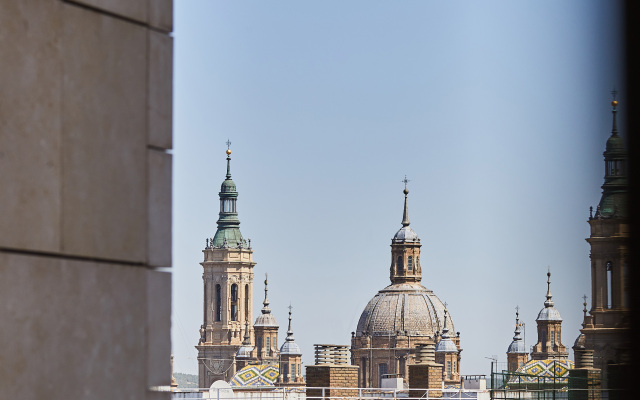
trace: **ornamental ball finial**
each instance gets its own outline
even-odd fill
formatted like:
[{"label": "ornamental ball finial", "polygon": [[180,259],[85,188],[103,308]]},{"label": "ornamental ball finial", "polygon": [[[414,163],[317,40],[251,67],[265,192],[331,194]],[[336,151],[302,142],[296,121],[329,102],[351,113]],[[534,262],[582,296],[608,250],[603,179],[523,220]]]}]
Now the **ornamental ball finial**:
[{"label": "ornamental ball finial", "polygon": [[409,192],[409,190],[405,188],[403,191],[403,192],[406,196]]},{"label": "ornamental ball finial", "polygon": [[229,149],[227,149],[226,152],[227,155],[230,155],[231,154],[231,150]]},{"label": "ornamental ball finial", "polygon": [[618,101],[617,100],[613,100],[611,103],[612,106],[615,107],[618,105]]}]

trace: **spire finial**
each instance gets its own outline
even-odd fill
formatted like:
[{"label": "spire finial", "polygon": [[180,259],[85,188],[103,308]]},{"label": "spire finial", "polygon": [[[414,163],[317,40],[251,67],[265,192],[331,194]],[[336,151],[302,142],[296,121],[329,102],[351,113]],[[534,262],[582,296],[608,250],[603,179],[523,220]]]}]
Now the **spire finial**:
[{"label": "spire finial", "polygon": [[288,308],[289,308],[288,326],[286,342],[287,341],[289,342],[294,341],[293,333],[291,325],[292,319],[292,308],[291,302]]},{"label": "spire finial", "polygon": [[612,127],[612,136],[616,136],[618,135],[617,124],[617,120],[616,118],[618,101],[616,99],[618,91],[614,88],[611,92],[613,99],[611,102],[612,108],[612,114],[613,118]]},{"label": "spire finial", "polygon": [[547,275],[548,279],[547,280],[548,288],[546,296],[546,300],[547,299],[544,304],[546,308],[547,307],[553,307],[554,304],[552,300],[552,295],[550,291],[550,278],[551,274],[550,271],[550,267],[548,267],[548,271]]},{"label": "spire finial", "polygon": [[515,327],[513,340],[515,341],[519,341],[523,339],[520,337],[521,329],[520,331],[519,314],[519,306],[516,306],[516,327]]},{"label": "spire finial", "polygon": [[228,139],[226,143],[227,147],[226,153],[227,155],[227,172],[226,177],[227,179],[231,179],[230,166],[230,156],[231,152],[230,147],[231,143]]},{"label": "spire finial", "polygon": [[244,339],[242,344],[246,346],[248,346],[251,344],[249,330],[249,323],[248,319],[245,319],[245,332]]},{"label": "spire finial", "polygon": [[583,305],[584,309],[583,307],[583,313],[586,318],[587,308],[587,298],[586,294],[584,295],[583,296],[583,300],[584,300]]},{"label": "spire finial", "polygon": [[447,303],[445,303],[444,316],[444,325],[442,331],[442,336],[441,334],[442,339],[446,339],[449,338],[448,332],[449,330],[447,326],[447,318],[448,316]]},{"label": "spire finial", "polygon": [[409,192],[407,188],[407,183],[410,182],[405,175],[405,177],[402,182],[405,184],[405,188],[404,188],[403,192],[405,196],[404,207],[403,215],[402,226],[410,226],[409,217],[407,200],[407,196]]},{"label": "spire finial", "polygon": [[269,307],[269,302],[267,297],[268,287],[268,276],[266,272],[265,275],[265,279],[264,283],[265,287],[264,292],[265,290],[265,297],[263,303],[264,306],[261,311],[264,314],[269,314],[271,311]]}]

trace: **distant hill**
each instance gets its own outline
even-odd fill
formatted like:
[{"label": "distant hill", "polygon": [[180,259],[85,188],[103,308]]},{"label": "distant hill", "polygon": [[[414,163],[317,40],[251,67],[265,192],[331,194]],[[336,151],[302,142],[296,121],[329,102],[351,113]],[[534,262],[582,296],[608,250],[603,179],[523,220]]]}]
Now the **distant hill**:
[{"label": "distant hill", "polygon": [[174,376],[177,382],[179,388],[198,388],[198,376],[196,375],[182,373],[174,372],[173,376]]}]

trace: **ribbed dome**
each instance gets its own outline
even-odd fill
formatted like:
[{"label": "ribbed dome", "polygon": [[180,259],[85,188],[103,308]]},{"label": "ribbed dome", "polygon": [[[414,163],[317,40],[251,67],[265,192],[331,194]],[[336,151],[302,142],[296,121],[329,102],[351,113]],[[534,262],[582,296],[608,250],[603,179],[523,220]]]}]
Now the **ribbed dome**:
[{"label": "ribbed dome", "polygon": [[399,229],[396,233],[393,238],[393,241],[413,241],[418,240],[418,236],[416,232],[411,228],[408,226],[403,226],[403,227]]},{"label": "ribbed dome", "polygon": [[[395,335],[399,332],[415,336],[420,335],[433,337],[437,331],[442,331],[444,325],[445,307],[441,300],[430,290],[419,284],[414,282],[391,285],[378,292],[367,305],[360,317],[357,328],[357,335],[386,336]],[[449,314],[448,327],[455,332],[453,321]]]},{"label": "ribbed dome", "polygon": [[558,310],[553,307],[548,307],[544,308],[540,311],[536,320],[538,321],[540,320],[549,321],[551,320],[562,321],[562,319]]},{"label": "ribbed dome", "polygon": [[265,313],[267,314],[260,314],[256,319],[254,326],[263,326],[274,327],[278,327],[277,321],[273,315],[269,313]]},{"label": "ribbed dome", "polygon": [[626,147],[624,141],[620,136],[616,135],[611,135],[608,139],[606,143],[606,152],[609,153],[623,153],[626,151],[625,148]]},{"label": "ribbed dome", "polygon": [[301,355],[302,353],[300,348],[294,341],[288,342],[290,341],[286,341],[281,347],[280,352],[281,354],[296,355]]},{"label": "ribbed dome", "polygon": [[249,358],[251,357],[251,353],[253,350],[253,346],[248,346],[242,345],[238,350],[236,354],[236,358]]},{"label": "ribbed dome", "polygon": [[235,192],[236,190],[236,185],[233,180],[229,179],[225,179],[221,185],[221,192],[226,193],[231,192]]},{"label": "ribbed dome", "polygon": [[435,352],[458,352],[458,349],[454,342],[449,338],[447,338],[439,341],[435,348]]},{"label": "ribbed dome", "polygon": [[586,338],[586,337],[584,334],[580,334],[575,340],[573,348],[585,348]]},{"label": "ribbed dome", "polygon": [[527,351],[525,345],[523,341],[519,340],[518,341],[514,340],[509,346],[507,352],[508,353],[527,353]]}]

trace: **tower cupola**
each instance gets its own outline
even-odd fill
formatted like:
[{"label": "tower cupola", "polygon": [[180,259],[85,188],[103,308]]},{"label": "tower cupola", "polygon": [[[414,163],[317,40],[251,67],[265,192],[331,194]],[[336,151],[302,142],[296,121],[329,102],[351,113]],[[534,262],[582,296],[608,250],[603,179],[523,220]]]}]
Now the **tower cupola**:
[{"label": "tower cupola", "polygon": [[407,183],[409,182],[406,177],[403,181],[405,183],[404,194],[404,204],[402,226],[393,237],[391,246],[392,250],[392,257],[390,271],[390,279],[393,284],[408,282],[421,282],[420,250],[421,244],[417,234],[410,226],[408,206],[408,194]]},{"label": "tower cupola", "polygon": [[595,214],[595,219],[612,218],[623,218],[628,216],[627,193],[627,153],[625,143],[622,137],[619,135],[617,125],[617,108],[618,102],[615,98],[616,93],[615,89],[612,93],[614,98],[611,103],[612,107],[612,127],[611,134],[606,143],[606,149],[603,154],[605,163],[605,172],[604,183],[602,186],[602,195]]},{"label": "tower cupola", "polygon": [[[228,147],[226,151],[227,157],[227,171],[225,180],[222,182],[219,194],[220,207],[219,214],[219,218],[217,222],[217,230],[212,242],[211,246],[215,248],[224,248],[226,247],[235,248],[247,247],[239,228],[240,223],[238,216],[236,205],[238,194],[235,183],[231,178],[230,165],[230,157],[231,151]],[[229,147],[230,142],[227,142]]]},{"label": "tower cupola", "polygon": [[546,300],[544,303],[544,308],[540,311],[536,320],[537,325],[538,341],[533,347],[531,358],[535,360],[556,359],[567,359],[568,355],[566,348],[562,343],[561,336],[561,331],[562,319],[559,312],[554,306],[550,289],[550,278],[551,274],[548,270],[547,277],[547,289]]}]

